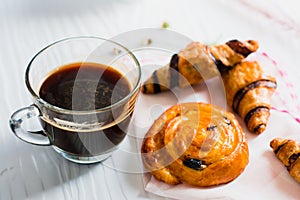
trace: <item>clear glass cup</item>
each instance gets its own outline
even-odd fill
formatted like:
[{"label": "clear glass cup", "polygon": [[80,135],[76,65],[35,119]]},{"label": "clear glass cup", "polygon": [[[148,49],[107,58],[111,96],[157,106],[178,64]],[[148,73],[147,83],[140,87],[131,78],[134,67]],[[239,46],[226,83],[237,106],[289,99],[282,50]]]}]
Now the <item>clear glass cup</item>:
[{"label": "clear glass cup", "polygon": [[[10,120],[10,126],[15,135],[22,140],[32,144],[48,146],[52,145],[57,152],[67,159],[74,162],[86,164],[91,163],[100,162],[110,156],[126,136],[126,131],[131,119],[137,97],[140,90],[141,74],[141,68],[135,56],[127,49],[116,42],[96,37],[74,37],[61,40],[49,45],[36,54],[30,62],[27,68],[25,76],[25,80],[27,88],[33,99],[33,104],[27,107],[22,108],[13,113]],[[130,89],[129,93],[123,98],[105,107],[86,110],[76,110],[59,107],[48,102],[39,96],[40,89],[42,84],[49,75],[62,66],[77,62],[88,63],[94,63],[112,67],[122,74],[128,81]],[[41,124],[41,130],[32,130],[25,124],[36,123]],[[73,93],[72,101],[81,101],[81,94]]]}]

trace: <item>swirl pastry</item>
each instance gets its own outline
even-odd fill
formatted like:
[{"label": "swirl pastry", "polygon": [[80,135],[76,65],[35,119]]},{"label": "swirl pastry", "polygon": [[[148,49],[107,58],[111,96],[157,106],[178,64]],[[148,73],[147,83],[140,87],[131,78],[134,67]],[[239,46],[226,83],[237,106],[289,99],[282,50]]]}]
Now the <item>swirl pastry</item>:
[{"label": "swirl pastry", "polygon": [[196,186],[204,187],[217,185],[227,183],[233,180],[240,175],[248,164],[248,146],[245,139],[245,135],[234,115],[210,104],[198,103],[184,103],[173,106],[164,112],[154,123],[145,136],[141,149],[143,162],[145,166],[156,179],[171,184],[185,183]]},{"label": "swirl pastry", "polygon": [[262,69],[258,62],[243,61],[233,67],[229,70],[222,73],[222,78],[224,83],[226,94],[227,102],[233,109],[233,110],[243,118],[247,127],[249,131],[259,134],[263,132],[266,128],[269,116],[270,116],[270,99],[276,88],[276,80],[274,77],[264,74]]},{"label": "swirl pastry", "polygon": [[289,173],[294,179],[300,183],[300,158],[299,160],[300,154],[300,144],[297,142],[293,140],[280,138],[274,138],[270,143],[270,145],[278,159],[284,164],[287,169]]},{"label": "swirl pastry", "polygon": [[226,44],[210,46],[205,45],[198,42],[193,42],[177,54],[174,54],[171,59],[169,64],[153,72],[153,73],[145,82],[142,87],[142,92],[150,94],[157,93],[171,89],[178,86],[181,87],[200,83],[206,80],[219,75],[219,71],[230,67],[240,62],[250,54],[258,49],[258,44],[256,41],[252,40],[241,42],[237,40],[230,40]]}]

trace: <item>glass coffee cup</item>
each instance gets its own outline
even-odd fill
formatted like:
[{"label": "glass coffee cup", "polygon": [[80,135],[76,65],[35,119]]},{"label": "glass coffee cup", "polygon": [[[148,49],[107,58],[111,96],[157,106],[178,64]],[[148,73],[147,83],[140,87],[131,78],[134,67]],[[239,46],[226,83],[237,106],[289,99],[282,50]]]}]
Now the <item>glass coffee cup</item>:
[{"label": "glass coffee cup", "polygon": [[[86,164],[100,162],[109,157],[116,149],[126,136],[127,128],[130,122],[140,88],[141,76],[141,68],[135,56],[127,49],[116,42],[96,37],[74,37],[58,41],[46,47],[36,54],[28,65],[25,76],[26,86],[33,99],[33,104],[27,107],[22,108],[13,113],[10,120],[10,126],[15,135],[22,140],[37,145],[52,146],[57,152],[70,161]],[[41,125],[41,130],[30,130],[26,124],[34,122]]]}]

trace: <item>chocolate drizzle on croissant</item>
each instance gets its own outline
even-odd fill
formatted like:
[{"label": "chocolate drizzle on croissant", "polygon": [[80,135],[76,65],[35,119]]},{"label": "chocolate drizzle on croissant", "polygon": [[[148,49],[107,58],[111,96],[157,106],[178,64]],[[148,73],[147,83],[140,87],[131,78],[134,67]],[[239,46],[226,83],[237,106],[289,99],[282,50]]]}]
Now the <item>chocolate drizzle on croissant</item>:
[{"label": "chocolate drizzle on croissant", "polygon": [[168,90],[177,86],[183,87],[200,83],[205,80],[221,74],[224,84],[228,103],[233,109],[233,110],[243,118],[249,131],[258,134],[262,133],[266,128],[271,109],[270,99],[277,86],[276,79],[264,73],[258,62],[252,62],[244,60],[247,56],[258,49],[258,43],[254,40],[248,40],[243,42],[236,40],[231,40],[221,45],[207,46],[197,42],[193,42],[177,54],[173,55],[169,64],[155,71],[149,79],[143,85],[142,91],[149,94],[157,93]]},{"label": "chocolate drizzle on croissant", "polygon": [[288,139],[278,138],[274,138],[270,143],[270,145],[274,152],[277,158],[283,163],[290,174],[296,181],[300,182],[300,158],[299,160],[300,154],[300,144],[294,140]]},{"label": "chocolate drizzle on croissant", "polygon": [[233,66],[229,71],[222,73],[222,78],[224,83],[226,94],[228,104],[232,107],[234,111],[242,117],[249,131],[258,134],[262,133],[266,128],[268,120],[270,113],[271,104],[270,103],[271,97],[275,90],[277,86],[276,80],[274,77],[264,74],[264,73],[258,62],[243,61]]},{"label": "chocolate drizzle on croissant", "polygon": [[181,87],[185,87],[191,85],[200,83],[208,79],[219,75],[221,71],[226,71],[236,64],[240,62],[247,57],[250,53],[255,52],[258,48],[258,44],[255,40],[250,40],[242,42],[237,40],[230,40],[226,44],[210,46],[205,45],[198,42],[193,42],[177,54],[174,54],[171,59],[169,64],[153,72],[153,73],[144,83],[142,89],[143,93],[153,94],[168,90],[178,86]]},{"label": "chocolate drizzle on croissant", "polygon": [[[178,63],[179,59],[178,54],[174,54],[171,59],[170,64],[170,71],[169,69],[170,77],[170,88],[173,88],[179,85],[179,72]],[[156,91],[155,93],[157,93]]]},{"label": "chocolate drizzle on croissant", "polygon": [[157,73],[156,70],[153,74],[153,79],[154,83],[153,84],[153,88],[156,93],[159,93],[161,90],[159,83],[158,85],[158,80]]},{"label": "chocolate drizzle on croissant", "polygon": [[243,55],[245,57],[246,57],[251,54],[254,50],[254,48],[257,48],[257,42],[253,40],[249,40],[246,42],[241,42],[235,39],[236,40],[231,40],[225,43],[229,46],[229,47],[237,53]]},{"label": "chocolate drizzle on croissant", "polygon": [[[242,55],[243,58],[247,58],[248,56],[249,55],[254,52],[258,49],[258,45],[257,41],[253,40],[249,40],[242,42],[238,40],[234,39],[227,42],[226,43],[226,44],[230,49],[234,51],[234,53],[238,55]],[[220,56],[219,53],[219,51],[212,51],[211,54],[212,58],[214,61],[218,69],[221,74],[231,69],[236,64],[240,62],[235,62],[229,61],[231,62],[226,62],[222,61],[224,56]],[[242,61],[243,59],[239,60]]]},{"label": "chocolate drizzle on croissant", "polygon": [[259,87],[276,88],[276,82],[275,82],[271,80],[260,80],[252,82],[251,83],[242,88],[235,94],[233,102],[233,106],[232,106],[234,111],[237,112],[238,112],[240,104],[241,101],[249,90],[253,90]]}]

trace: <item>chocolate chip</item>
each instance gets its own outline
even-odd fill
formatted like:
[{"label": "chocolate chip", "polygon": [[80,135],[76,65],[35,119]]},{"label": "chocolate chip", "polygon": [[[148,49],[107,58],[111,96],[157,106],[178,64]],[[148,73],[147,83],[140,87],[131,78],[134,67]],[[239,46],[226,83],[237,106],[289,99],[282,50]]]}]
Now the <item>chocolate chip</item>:
[{"label": "chocolate chip", "polygon": [[196,170],[204,170],[202,169],[206,168],[206,166],[203,161],[197,159],[191,158],[183,160],[183,164],[188,167]]}]

